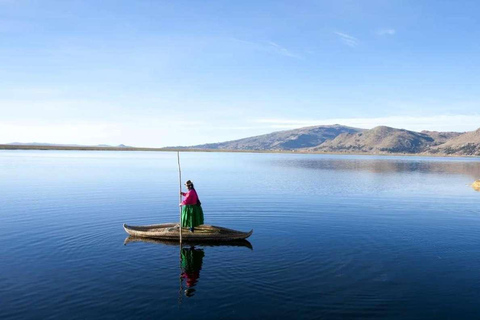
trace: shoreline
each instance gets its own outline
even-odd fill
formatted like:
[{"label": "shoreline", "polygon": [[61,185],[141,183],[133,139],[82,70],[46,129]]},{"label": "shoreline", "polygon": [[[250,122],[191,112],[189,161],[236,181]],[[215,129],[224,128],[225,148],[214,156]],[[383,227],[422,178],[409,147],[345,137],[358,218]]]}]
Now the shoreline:
[{"label": "shoreline", "polygon": [[313,152],[290,150],[246,150],[196,149],[172,148],[156,148],[134,147],[107,147],[85,146],[50,146],[16,145],[8,145],[0,144],[0,150],[30,150],[53,151],[138,151],[161,152],[207,152],[230,153],[258,153],[281,154],[314,154],[337,155],[354,155],[377,156],[410,156],[433,157],[447,157],[456,158],[460,157],[475,158],[480,158],[480,155],[469,155],[447,154],[414,153],[379,153],[357,152]]}]

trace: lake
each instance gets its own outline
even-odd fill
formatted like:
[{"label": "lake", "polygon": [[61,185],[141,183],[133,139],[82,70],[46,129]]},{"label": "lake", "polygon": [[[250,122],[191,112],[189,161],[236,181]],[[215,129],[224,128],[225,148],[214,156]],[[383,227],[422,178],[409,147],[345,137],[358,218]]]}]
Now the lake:
[{"label": "lake", "polygon": [[323,319],[480,319],[480,194],[468,185],[480,177],[480,159],[334,155],[228,153],[181,153],[182,177],[193,181],[202,202],[206,223],[245,231],[254,230],[248,245],[228,246],[180,246],[151,241],[128,241],[121,224],[140,225],[179,221],[177,155],[170,152],[11,151],[0,151],[0,319],[275,319],[280,318]]}]

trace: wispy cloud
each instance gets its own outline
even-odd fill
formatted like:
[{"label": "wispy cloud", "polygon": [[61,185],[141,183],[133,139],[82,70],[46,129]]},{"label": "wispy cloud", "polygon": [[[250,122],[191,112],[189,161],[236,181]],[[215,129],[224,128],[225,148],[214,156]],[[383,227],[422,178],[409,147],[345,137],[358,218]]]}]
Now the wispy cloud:
[{"label": "wispy cloud", "polygon": [[442,115],[417,117],[409,116],[397,116],[370,118],[339,118],[312,120],[298,119],[300,120],[282,119],[258,119],[253,122],[267,125],[273,129],[291,129],[309,126],[338,124],[368,129],[382,125],[411,130],[416,131],[428,130],[435,131],[456,131],[461,132],[475,130],[480,127],[480,114],[466,115],[453,115],[446,114]]},{"label": "wispy cloud", "polygon": [[350,35],[340,32],[334,32],[339,38],[342,43],[346,45],[351,47],[355,47],[358,46],[359,42],[360,41],[356,38]]},{"label": "wispy cloud", "polygon": [[236,38],[231,38],[235,41],[247,45],[260,51],[264,51],[284,56],[297,59],[302,59],[302,56],[299,55],[284,47],[277,43],[272,41],[262,42],[256,42],[238,39]]},{"label": "wispy cloud", "polygon": [[278,54],[289,57],[296,58],[302,58],[298,55],[293,53],[287,49],[272,41],[269,41],[268,43]]},{"label": "wispy cloud", "polygon": [[396,34],[396,30],[395,29],[387,28],[383,28],[385,29],[381,29],[377,31],[377,34],[381,36],[392,36]]}]

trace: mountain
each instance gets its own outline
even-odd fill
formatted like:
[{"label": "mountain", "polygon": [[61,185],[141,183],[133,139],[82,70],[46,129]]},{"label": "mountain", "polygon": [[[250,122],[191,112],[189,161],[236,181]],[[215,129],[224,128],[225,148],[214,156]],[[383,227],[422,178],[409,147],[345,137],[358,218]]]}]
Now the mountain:
[{"label": "mountain", "polygon": [[236,140],[218,143],[214,143],[192,146],[186,148],[195,149],[233,150],[277,150],[292,150],[317,146],[327,140],[331,140],[341,134],[350,134],[360,132],[364,130],[340,125],[330,125],[328,126],[314,126],[291,130],[277,132]]},{"label": "mountain", "polygon": [[434,148],[432,148],[431,153],[451,154],[462,155],[475,155],[480,156],[480,128],[475,131],[467,132],[457,136]]},{"label": "mountain", "polygon": [[427,131],[418,132],[384,126],[379,126],[369,130],[337,125],[315,126],[278,132],[231,141],[199,145],[180,148],[184,149],[224,150],[263,151],[285,151],[318,152],[367,153],[380,153],[387,154],[392,153],[454,155],[480,155],[480,129],[470,132],[449,132]]},{"label": "mountain", "polygon": [[395,153],[408,154],[464,155],[480,156],[480,128],[475,131],[461,133],[457,132],[449,132],[427,131],[418,132],[384,126],[379,126],[368,130],[335,124],[331,125],[313,126],[261,135],[230,141],[185,147],[149,148],[137,148],[123,145],[113,146],[108,145],[86,146],[70,144],[28,143],[21,143],[17,142],[4,145],[0,145],[0,149],[30,149],[87,150],[157,150],[161,151],[182,150],[220,150],[243,151],[281,151],[316,152],[327,152],[385,154]]},{"label": "mountain", "polygon": [[100,145],[95,146],[98,147],[105,147],[120,148],[132,148],[132,147],[124,145],[125,144],[116,145],[118,146],[113,146],[104,144],[100,144]]},{"label": "mountain", "polygon": [[393,153],[416,153],[425,152],[431,146],[435,144],[435,140],[429,135],[425,133],[420,133],[403,129],[399,129],[383,126],[379,126],[372,129],[357,133],[347,133],[341,134],[334,139],[323,143],[318,146],[309,149],[308,151],[341,152]]},{"label": "mountain", "polygon": [[439,145],[444,143],[451,139],[463,134],[464,132],[445,132],[431,131],[423,130],[425,131],[421,131],[421,133],[426,134],[433,138],[435,142],[435,145]]}]

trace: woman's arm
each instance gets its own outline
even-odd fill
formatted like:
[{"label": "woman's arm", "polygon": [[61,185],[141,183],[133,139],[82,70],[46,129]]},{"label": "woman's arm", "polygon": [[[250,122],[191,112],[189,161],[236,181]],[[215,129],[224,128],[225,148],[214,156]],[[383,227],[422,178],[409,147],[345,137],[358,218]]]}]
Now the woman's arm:
[{"label": "woman's arm", "polygon": [[197,203],[197,199],[198,199],[195,191],[194,190],[190,190],[190,191],[186,193],[185,198],[182,202],[181,204],[184,205],[194,205]]}]

